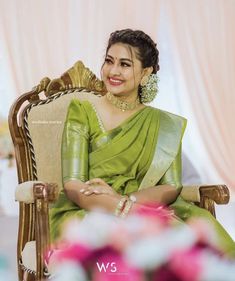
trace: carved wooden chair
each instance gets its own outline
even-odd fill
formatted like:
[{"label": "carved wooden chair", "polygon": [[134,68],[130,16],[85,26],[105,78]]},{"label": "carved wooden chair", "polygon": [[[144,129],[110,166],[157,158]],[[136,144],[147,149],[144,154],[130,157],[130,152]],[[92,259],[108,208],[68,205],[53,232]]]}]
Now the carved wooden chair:
[{"label": "carved wooden chair", "polygon": [[[62,186],[61,179],[61,164],[60,155],[61,137],[68,104],[72,98],[77,97],[83,92],[92,91],[96,94],[103,95],[105,91],[104,85],[89,69],[84,66],[82,62],[78,61],[75,65],[62,75],[60,78],[52,80],[46,77],[31,91],[20,96],[14,103],[11,108],[9,116],[9,125],[11,134],[15,149],[19,184],[16,189],[16,199],[19,203],[20,208],[19,217],[18,244],[17,252],[18,272],[19,280],[44,280],[48,277],[47,266],[44,258],[44,254],[50,247],[49,227],[48,216],[49,204],[56,200],[59,190]],[[191,201],[203,208],[207,208],[215,217],[215,212],[214,203],[221,204],[226,204],[229,200],[229,189],[224,185],[205,185],[201,186],[190,186],[184,187],[181,194],[185,200]]]}]

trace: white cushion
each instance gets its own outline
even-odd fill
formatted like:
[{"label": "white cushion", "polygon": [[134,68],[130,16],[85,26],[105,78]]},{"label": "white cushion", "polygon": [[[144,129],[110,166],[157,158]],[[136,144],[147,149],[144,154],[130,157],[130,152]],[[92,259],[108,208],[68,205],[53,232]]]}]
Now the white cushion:
[{"label": "white cushion", "polygon": [[36,272],[36,241],[30,241],[26,243],[21,255],[22,259],[22,263],[24,267],[28,269]]},{"label": "white cushion", "polygon": [[28,181],[20,184],[16,187],[15,194],[15,200],[21,202],[28,203],[26,204],[34,203],[33,186],[36,183],[44,183],[41,181]]},{"label": "white cushion", "polygon": [[200,185],[192,185],[190,186],[183,186],[183,188],[180,195],[181,195],[184,200],[192,202],[200,202]]},{"label": "white cushion", "polygon": [[[23,267],[28,270],[36,272],[36,263],[37,265],[36,258],[36,241],[30,241],[26,243],[24,248],[21,254],[21,258]],[[53,255],[60,250],[56,249],[58,250],[54,250],[50,256],[48,265],[46,261],[46,264],[48,272],[48,273],[50,276],[54,269],[54,263],[55,263]]]}]

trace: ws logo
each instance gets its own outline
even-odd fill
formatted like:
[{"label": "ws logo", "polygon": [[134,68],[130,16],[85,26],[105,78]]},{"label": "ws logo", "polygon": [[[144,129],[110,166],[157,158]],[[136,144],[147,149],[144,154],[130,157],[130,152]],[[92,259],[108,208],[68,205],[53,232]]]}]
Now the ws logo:
[{"label": "ws logo", "polygon": [[96,262],[97,267],[99,271],[100,272],[104,271],[105,272],[109,272],[113,273],[117,272],[117,270],[116,263],[114,262],[107,262],[106,264],[102,262],[101,264],[98,262]]}]

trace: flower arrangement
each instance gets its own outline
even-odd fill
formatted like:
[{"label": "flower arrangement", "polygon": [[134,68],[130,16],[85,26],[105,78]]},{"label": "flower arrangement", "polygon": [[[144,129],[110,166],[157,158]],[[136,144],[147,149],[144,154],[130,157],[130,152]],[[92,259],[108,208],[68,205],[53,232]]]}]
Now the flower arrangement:
[{"label": "flower arrangement", "polygon": [[204,281],[230,281],[234,280],[235,272],[235,261],[224,257],[216,247],[216,236],[211,227],[204,220],[193,220],[187,224],[181,222],[167,209],[160,206],[156,208],[146,206],[139,209],[136,213],[129,215],[125,220],[99,211],[89,213],[82,221],[78,220],[73,220],[68,222],[64,229],[63,236],[63,244],[60,244],[59,249],[54,250],[49,260],[49,271],[52,272],[52,280],[57,281],[91,281]]}]

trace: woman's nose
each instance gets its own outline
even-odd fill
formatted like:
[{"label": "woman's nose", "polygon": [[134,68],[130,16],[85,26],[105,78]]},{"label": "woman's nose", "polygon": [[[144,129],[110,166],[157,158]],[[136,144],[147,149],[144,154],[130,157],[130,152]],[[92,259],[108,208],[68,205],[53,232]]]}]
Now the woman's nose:
[{"label": "woman's nose", "polygon": [[110,70],[110,74],[113,75],[120,75],[121,74],[119,65],[117,64],[113,64]]}]

